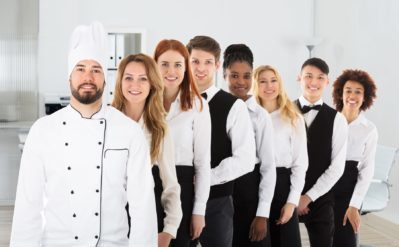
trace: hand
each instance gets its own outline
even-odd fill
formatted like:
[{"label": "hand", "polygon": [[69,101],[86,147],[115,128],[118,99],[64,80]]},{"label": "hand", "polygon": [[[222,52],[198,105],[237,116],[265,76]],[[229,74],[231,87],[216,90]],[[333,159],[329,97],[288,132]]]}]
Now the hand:
[{"label": "hand", "polygon": [[345,226],[347,222],[348,219],[350,223],[351,224],[353,229],[355,233],[358,233],[360,229],[360,215],[358,209],[353,207],[348,207],[348,208],[346,211],[343,221],[343,226]]},{"label": "hand", "polygon": [[193,214],[192,216],[190,230],[190,234],[193,240],[197,239],[201,234],[203,229],[205,226],[205,217],[202,215],[197,215]]},{"label": "hand", "polygon": [[250,227],[249,236],[250,241],[259,241],[263,240],[266,236],[267,232],[267,218],[265,217],[260,217],[256,216],[252,222]]},{"label": "hand", "polygon": [[310,212],[310,208],[309,210],[308,205],[312,202],[311,198],[308,195],[304,194],[306,195],[301,195],[300,200],[298,206],[298,215],[300,215],[300,216],[308,214]]},{"label": "hand", "polygon": [[158,247],[168,247],[172,238],[173,238],[171,234],[164,232],[162,232],[158,234]]},{"label": "hand", "polygon": [[282,207],[280,217],[277,221],[276,224],[279,225],[287,223],[291,218],[295,209],[296,206],[294,204],[290,203],[287,203]]}]

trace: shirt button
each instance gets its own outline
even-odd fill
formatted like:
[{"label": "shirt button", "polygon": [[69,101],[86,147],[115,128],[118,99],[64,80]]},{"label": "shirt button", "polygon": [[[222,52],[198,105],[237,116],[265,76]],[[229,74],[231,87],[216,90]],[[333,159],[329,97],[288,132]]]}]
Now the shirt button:
[{"label": "shirt button", "polygon": [[78,236],[75,236],[76,241],[78,238]]},{"label": "shirt button", "polygon": [[99,145],[103,144],[101,143],[103,142],[98,142]]}]

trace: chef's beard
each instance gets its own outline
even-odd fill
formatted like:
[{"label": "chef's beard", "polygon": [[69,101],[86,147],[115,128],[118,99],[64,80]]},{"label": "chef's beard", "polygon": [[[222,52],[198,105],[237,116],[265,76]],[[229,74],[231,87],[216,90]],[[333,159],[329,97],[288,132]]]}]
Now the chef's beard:
[{"label": "chef's beard", "polygon": [[[91,83],[86,83],[79,85],[79,87],[77,89],[72,86],[72,84],[70,84],[72,96],[76,99],[79,103],[88,105],[93,103],[100,99],[104,91],[105,81],[102,87],[97,89],[97,87],[95,84]],[[81,87],[85,85],[90,85],[94,86],[95,90],[95,93],[87,93],[89,92],[79,93],[80,86]]]}]

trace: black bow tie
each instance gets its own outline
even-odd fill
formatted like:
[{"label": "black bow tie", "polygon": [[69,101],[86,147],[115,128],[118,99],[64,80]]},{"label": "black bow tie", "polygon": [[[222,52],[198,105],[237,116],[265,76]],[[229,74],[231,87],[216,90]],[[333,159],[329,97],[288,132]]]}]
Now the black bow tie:
[{"label": "black bow tie", "polygon": [[321,105],[317,105],[311,106],[304,105],[301,109],[301,112],[304,114],[308,113],[310,110],[319,110],[321,109]]},{"label": "black bow tie", "polygon": [[207,93],[203,92],[205,93],[201,93],[201,95],[206,101],[207,97]]}]

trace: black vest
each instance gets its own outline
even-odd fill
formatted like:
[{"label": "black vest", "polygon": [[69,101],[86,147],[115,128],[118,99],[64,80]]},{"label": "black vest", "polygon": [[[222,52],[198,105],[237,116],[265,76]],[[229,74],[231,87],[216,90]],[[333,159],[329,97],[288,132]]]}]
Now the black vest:
[{"label": "black vest", "polygon": [[[332,108],[324,103],[313,121],[310,126],[307,126],[307,144],[308,150],[309,166],[306,175],[304,188],[302,193],[306,193],[315,184],[318,179],[326,170],[330,166],[331,162],[332,144],[332,139],[334,122],[337,111]],[[298,99],[296,102],[299,108],[301,107]]]},{"label": "black vest", "polygon": [[[211,167],[213,168],[218,166],[222,160],[228,157],[232,156],[231,140],[227,134],[226,126],[227,120],[228,115],[231,109],[237,98],[230,94],[220,89],[209,102],[209,107],[211,119],[212,128],[211,135]],[[211,186],[210,194],[209,198],[211,199],[225,196],[232,195],[233,189],[233,181],[231,181],[226,183],[218,185]]]}]

